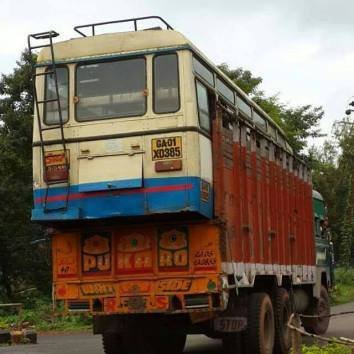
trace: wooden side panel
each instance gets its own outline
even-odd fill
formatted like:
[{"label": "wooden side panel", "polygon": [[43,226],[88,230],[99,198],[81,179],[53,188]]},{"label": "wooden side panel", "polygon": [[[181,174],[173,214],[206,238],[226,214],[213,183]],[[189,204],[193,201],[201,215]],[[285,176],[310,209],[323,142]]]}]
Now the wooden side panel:
[{"label": "wooden side panel", "polygon": [[213,165],[215,200],[215,216],[223,223],[229,249],[222,261],[227,262],[264,264],[269,266],[278,265],[287,266],[298,265],[314,265],[314,241],[312,233],[312,206],[311,185],[302,165],[295,165],[292,157],[241,122],[234,122],[227,125],[226,113],[219,107],[216,118],[213,122]]}]

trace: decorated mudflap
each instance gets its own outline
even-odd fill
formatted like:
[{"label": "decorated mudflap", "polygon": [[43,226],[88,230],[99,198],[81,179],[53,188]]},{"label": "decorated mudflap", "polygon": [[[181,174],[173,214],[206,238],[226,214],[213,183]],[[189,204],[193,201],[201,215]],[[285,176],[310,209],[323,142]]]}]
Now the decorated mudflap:
[{"label": "decorated mudflap", "polygon": [[64,302],[68,311],[86,311],[94,313],[110,313],[178,312],[222,309],[223,305],[221,279],[221,265],[219,239],[219,228],[215,225],[207,223],[190,225],[148,225],[143,227],[115,228],[85,232],[58,233],[53,236],[54,277],[55,299]]}]

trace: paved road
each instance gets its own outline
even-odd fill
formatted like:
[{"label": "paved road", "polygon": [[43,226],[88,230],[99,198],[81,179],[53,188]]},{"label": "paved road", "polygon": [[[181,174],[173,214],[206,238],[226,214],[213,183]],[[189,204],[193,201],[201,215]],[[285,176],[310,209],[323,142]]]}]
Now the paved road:
[{"label": "paved road", "polygon": [[[39,344],[35,345],[26,345],[7,347],[0,347],[0,354],[61,354],[65,353],[70,354],[103,354],[100,336],[94,336],[88,333],[80,334],[48,334],[39,336]],[[202,335],[188,336],[185,353],[204,354],[222,354],[220,341],[210,339]],[[350,338],[354,338],[354,314],[337,317],[333,317],[327,334],[329,336],[344,336]],[[354,311],[354,301],[353,303],[332,307],[332,313],[348,311]]]}]

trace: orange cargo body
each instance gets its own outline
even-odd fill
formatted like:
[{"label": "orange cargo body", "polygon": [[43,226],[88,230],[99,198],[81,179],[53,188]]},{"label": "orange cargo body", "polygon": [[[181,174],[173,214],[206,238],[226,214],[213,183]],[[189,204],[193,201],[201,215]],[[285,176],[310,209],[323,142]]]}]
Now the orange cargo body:
[{"label": "orange cargo body", "polygon": [[290,274],[298,267],[314,266],[315,262],[314,251],[314,245],[312,233],[313,223],[311,218],[312,212],[312,188],[310,178],[301,166],[295,166],[295,160],[279,148],[269,142],[254,130],[249,129],[246,124],[229,125],[227,114],[222,108],[217,108],[217,118],[213,121],[213,151],[215,207],[215,216],[224,222],[230,249],[224,262],[235,269],[240,265],[243,269],[254,268],[258,274],[258,268],[269,274]]},{"label": "orange cargo body", "polygon": [[144,312],[182,312],[193,308],[193,296],[204,296],[204,309],[217,309],[222,307],[220,295],[221,290],[220,277],[221,270],[220,239],[218,226],[207,223],[187,225],[182,224],[136,227],[114,227],[83,232],[56,233],[53,237],[53,274],[56,300],[64,300],[68,310],[89,310],[95,313],[130,313],[135,311]]}]

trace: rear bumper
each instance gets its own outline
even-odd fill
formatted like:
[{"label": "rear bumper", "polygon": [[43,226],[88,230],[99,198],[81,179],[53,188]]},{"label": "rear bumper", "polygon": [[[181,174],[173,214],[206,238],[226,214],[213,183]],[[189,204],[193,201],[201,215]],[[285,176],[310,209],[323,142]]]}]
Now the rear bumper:
[{"label": "rear bumper", "polygon": [[54,287],[56,301],[61,303],[68,312],[86,312],[98,315],[125,314],[143,314],[147,313],[176,314],[195,312],[216,311],[223,310],[225,306],[223,298],[220,277],[214,273],[206,276],[182,277],[172,277],[153,280],[117,281],[93,283],[85,282],[79,283],[56,283]]}]

